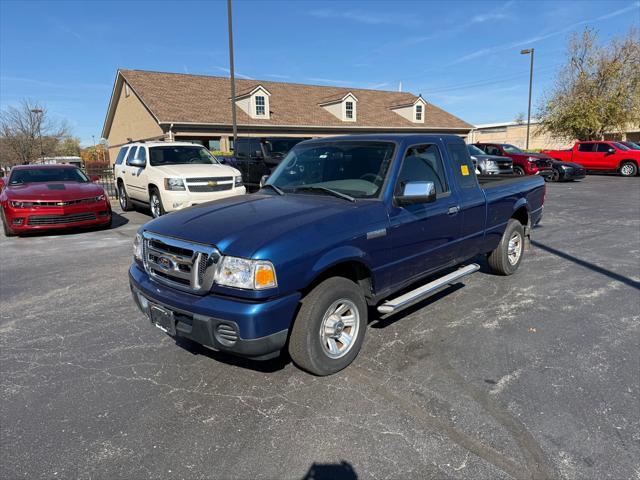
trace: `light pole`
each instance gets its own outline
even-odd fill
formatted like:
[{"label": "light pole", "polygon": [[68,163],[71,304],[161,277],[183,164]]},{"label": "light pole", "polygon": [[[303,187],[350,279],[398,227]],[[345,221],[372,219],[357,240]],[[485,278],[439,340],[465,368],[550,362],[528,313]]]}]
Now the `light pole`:
[{"label": "light pole", "polygon": [[232,4],[231,0],[227,0],[228,22],[229,50],[230,71],[231,91],[231,97],[233,140],[234,150],[236,145],[237,135],[236,105],[234,67],[233,42],[232,19]]},{"label": "light pole", "polygon": [[41,130],[41,126],[43,114],[43,110],[41,109],[36,108],[29,110],[34,114],[38,115],[38,132],[40,147],[40,153],[41,161],[44,165],[44,156],[42,139]]},{"label": "light pole", "polygon": [[530,127],[531,113],[532,84],[533,76],[534,52],[534,48],[521,50],[521,54],[525,55],[530,54],[530,73],[529,86],[528,109],[527,123],[526,144],[526,150],[528,150],[529,146]]}]

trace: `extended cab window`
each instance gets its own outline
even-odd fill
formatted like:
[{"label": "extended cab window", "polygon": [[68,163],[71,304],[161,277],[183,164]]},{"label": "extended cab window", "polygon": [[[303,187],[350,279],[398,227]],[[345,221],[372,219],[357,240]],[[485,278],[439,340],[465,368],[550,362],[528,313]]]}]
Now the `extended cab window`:
[{"label": "extended cab window", "polygon": [[119,152],[115,162],[116,165],[119,165],[123,163],[125,157],[128,150],[128,147],[122,147]]},{"label": "extended cab window", "polygon": [[610,144],[602,143],[598,143],[597,146],[597,150],[595,150],[599,153],[608,153],[609,149],[614,148],[609,145]]},{"label": "extended cab window", "polygon": [[583,152],[593,152],[593,148],[594,144],[588,143],[582,143],[578,145],[578,151]]},{"label": "extended cab window", "polygon": [[409,147],[406,152],[398,179],[396,190],[396,194],[399,195],[404,191],[404,186],[409,182],[418,182],[423,181],[433,182],[437,193],[444,193],[448,191],[442,158],[438,149],[435,145],[421,145]]},{"label": "extended cab window", "polygon": [[477,187],[477,181],[474,168],[469,153],[464,143],[448,143],[447,147],[452,164],[452,166],[454,173],[461,188],[468,188]]}]

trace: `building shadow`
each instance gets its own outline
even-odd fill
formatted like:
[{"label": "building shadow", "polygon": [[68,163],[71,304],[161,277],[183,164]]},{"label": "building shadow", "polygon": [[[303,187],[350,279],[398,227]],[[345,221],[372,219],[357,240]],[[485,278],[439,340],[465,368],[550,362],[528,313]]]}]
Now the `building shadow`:
[{"label": "building shadow", "polygon": [[310,467],[308,471],[302,479],[303,480],[357,480],[358,477],[352,465],[349,462],[343,461],[338,464],[327,464],[313,463]]},{"label": "building shadow", "polygon": [[554,255],[569,261],[619,282],[629,286],[640,291],[640,282],[634,280],[630,278],[599,266],[593,263],[586,261],[562,251],[549,246],[543,243],[536,241],[531,241],[532,245]]},{"label": "building shadow", "polygon": [[212,350],[184,337],[174,337],[175,344],[193,355],[201,355],[209,358],[212,360],[241,368],[255,371],[263,373],[272,373],[284,369],[291,361],[286,348],[283,348],[279,356],[266,360],[258,360],[237,356],[224,352]]}]

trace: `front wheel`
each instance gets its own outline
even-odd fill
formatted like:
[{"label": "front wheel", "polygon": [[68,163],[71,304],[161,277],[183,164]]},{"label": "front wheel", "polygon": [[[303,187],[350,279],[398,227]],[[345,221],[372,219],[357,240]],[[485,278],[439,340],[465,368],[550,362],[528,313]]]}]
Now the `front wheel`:
[{"label": "front wheel", "polygon": [[622,162],[622,163],[619,171],[621,176],[627,177],[631,177],[635,176],[638,172],[638,168],[636,164],[632,162],[628,161]]},{"label": "front wheel", "polygon": [[554,182],[559,182],[560,180],[560,173],[558,170],[554,169],[553,168],[553,172],[549,175],[544,178],[549,180],[547,181]]},{"label": "front wheel", "polygon": [[513,169],[514,174],[520,176],[525,176],[525,172],[523,168],[519,166],[514,166]]},{"label": "front wheel", "polygon": [[520,222],[514,219],[510,219],[498,247],[488,255],[488,263],[493,273],[506,276],[511,275],[518,269],[523,257],[525,240],[524,233],[524,227]]},{"label": "front wheel", "polygon": [[164,209],[160,195],[157,189],[153,188],[150,193],[150,207],[153,218],[158,218],[166,213]]},{"label": "front wheel", "polygon": [[17,235],[8,227],[4,214],[2,214],[1,217],[2,224],[3,226],[3,230],[6,237],[13,237]]},{"label": "front wheel", "polygon": [[301,307],[292,328],[289,344],[289,352],[294,363],[308,372],[321,376],[333,374],[347,367],[357,356],[363,343],[367,325],[367,305],[361,288],[350,280],[340,277],[334,277],[326,280],[315,287],[302,301]]}]

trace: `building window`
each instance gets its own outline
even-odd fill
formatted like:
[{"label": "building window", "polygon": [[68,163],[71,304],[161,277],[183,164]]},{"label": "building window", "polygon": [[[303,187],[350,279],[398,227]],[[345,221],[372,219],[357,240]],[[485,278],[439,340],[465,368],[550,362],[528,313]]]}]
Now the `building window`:
[{"label": "building window", "polygon": [[256,110],[256,116],[264,116],[265,114],[265,97],[263,96],[256,96],[255,98]]},{"label": "building window", "polygon": [[220,151],[220,138],[216,138],[218,139],[210,139],[208,142],[208,147],[210,151]]},{"label": "building window", "polygon": [[130,89],[128,85],[128,84],[125,83],[125,97],[129,97],[130,95]]},{"label": "building window", "polygon": [[422,120],[422,112],[423,114],[422,107],[423,109],[422,105],[418,104],[417,106],[416,104],[415,115],[415,120],[419,122],[423,121]]},{"label": "building window", "polygon": [[352,101],[348,101],[346,102],[345,103],[345,117],[348,119],[353,119],[353,103]]}]

